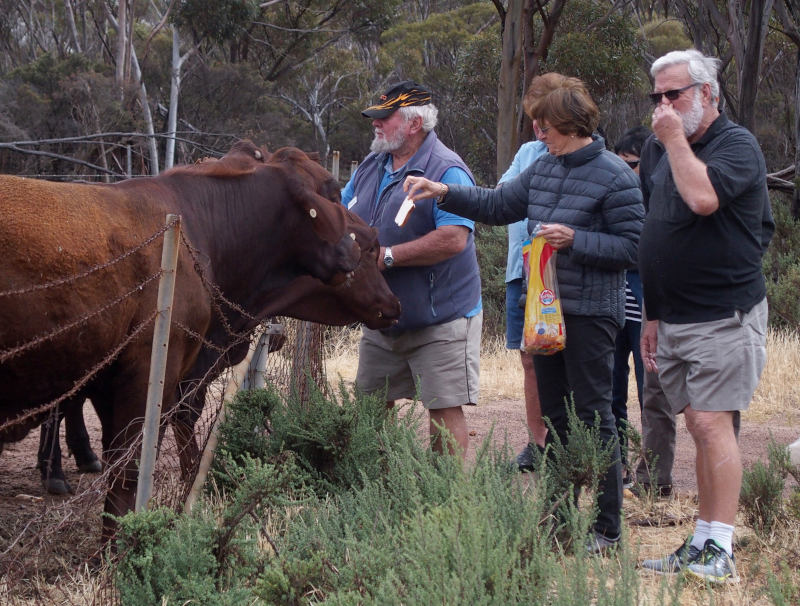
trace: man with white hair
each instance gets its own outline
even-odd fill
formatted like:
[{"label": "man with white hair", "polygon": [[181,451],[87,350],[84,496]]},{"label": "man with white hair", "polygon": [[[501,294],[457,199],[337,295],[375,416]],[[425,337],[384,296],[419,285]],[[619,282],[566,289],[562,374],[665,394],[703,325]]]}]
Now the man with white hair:
[{"label": "man with white hair", "polygon": [[[434,131],[438,114],[430,89],[410,80],[395,84],[362,114],[372,119],[374,138],[370,152],[342,191],[342,203],[379,231],[380,253],[377,260],[392,291],[401,300],[402,314],[396,326],[382,331],[363,328],[356,381],[357,388],[370,393],[385,391],[389,406],[397,399],[419,397],[428,410],[433,449],[441,453],[445,447],[464,458],[470,440],[462,405],[477,405],[482,317],[481,285],[473,234],[474,222],[438,209],[435,198],[417,200],[412,212],[404,207],[403,183],[407,175],[421,175],[450,184],[475,185],[471,173],[462,159],[439,140]],[[452,443],[443,437],[440,429],[445,428],[453,435]]]},{"label": "man with white hair", "polygon": [[685,571],[713,583],[738,582],[731,542],[742,479],[742,466],[734,428],[753,395],[766,359],[767,301],[761,259],[775,230],[766,185],[766,164],[755,137],[719,112],[718,60],[693,50],[670,52],[654,62],[650,70],[654,80],[652,127],[654,134],[642,149],[640,173],[647,214],[639,245],[639,260],[647,322],[642,334],[641,353],[647,370],[657,372],[674,414],[682,413],[695,444],[699,514],[694,535],[672,554],[661,559],[645,560],[641,567],[663,574]]}]

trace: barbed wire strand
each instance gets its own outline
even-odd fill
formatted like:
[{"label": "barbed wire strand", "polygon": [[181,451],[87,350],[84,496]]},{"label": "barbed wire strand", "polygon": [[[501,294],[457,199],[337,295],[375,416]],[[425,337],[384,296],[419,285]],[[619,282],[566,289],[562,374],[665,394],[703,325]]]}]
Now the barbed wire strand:
[{"label": "barbed wire strand", "polygon": [[179,219],[174,219],[134,248],[130,249],[114,259],[88,269],[78,274],[58,279],[42,284],[16,289],[4,291],[0,291],[0,297],[22,295],[68,284],[84,278],[96,272],[107,268],[122,261],[150,244],[174,225]]}]

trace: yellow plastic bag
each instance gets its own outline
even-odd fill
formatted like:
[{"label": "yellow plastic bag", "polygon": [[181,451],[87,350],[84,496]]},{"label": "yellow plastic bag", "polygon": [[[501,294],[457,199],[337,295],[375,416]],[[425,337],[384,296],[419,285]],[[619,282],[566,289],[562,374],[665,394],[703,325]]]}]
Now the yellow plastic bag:
[{"label": "yellow plastic bag", "polygon": [[524,318],[522,349],[527,353],[547,355],[563,350],[566,344],[566,335],[556,276],[556,250],[539,235],[527,241],[523,244],[523,265],[528,284]]}]

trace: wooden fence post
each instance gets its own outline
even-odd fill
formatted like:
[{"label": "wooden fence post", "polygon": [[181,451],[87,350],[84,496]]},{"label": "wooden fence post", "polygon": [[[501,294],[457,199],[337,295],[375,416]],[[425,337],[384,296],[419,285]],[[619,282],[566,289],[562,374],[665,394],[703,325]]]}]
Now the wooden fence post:
[{"label": "wooden fence post", "polygon": [[180,215],[167,214],[167,224],[174,222],[174,225],[164,233],[161,267],[162,273],[159,283],[157,303],[157,314],[154,327],[150,371],[147,396],[147,405],[144,422],[135,507],[135,511],[141,511],[146,507],[152,493],[153,476],[157,451],[158,439],[169,339],[176,273],[180,227]]},{"label": "wooden fence post", "polygon": [[340,174],[340,151],[332,151],[332,165],[331,172],[334,178],[338,181]]},{"label": "wooden fence post", "polygon": [[197,501],[210,469],[219,439],[219,427],[224,421],[228,404],[234,397],[244,383],[245,376],[252,361],[255,349],[251,347],[244,360],[234,367],[224,390],[222,404],[211,427],[208,439],[202,453],[195,478],[184,505],[184,512],[190,512]]},{"label": "wooden fence post", "polygon": [[264,375],[266,371],[268,356],[273,339],[282,337],[284,333],[284,327],[282,323],[274,322],[269,322],[262,331],[257,332],[255,336],[255,344],[251,346],[251,350],[254,350],[251,363],[249,365],[243,382],[241,388],[243,390],[265,388],[266,382]]}]

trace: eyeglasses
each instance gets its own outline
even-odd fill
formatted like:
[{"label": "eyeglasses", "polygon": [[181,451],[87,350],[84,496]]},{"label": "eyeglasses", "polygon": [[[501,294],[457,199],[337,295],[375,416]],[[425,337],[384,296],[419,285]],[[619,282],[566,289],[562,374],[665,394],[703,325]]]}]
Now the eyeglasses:
[{"label": "eyeglasses", "polygon": [[639,160],[634,160],[636,161],[625,161],[628,166],[632,169],[634,169],[638,166],[640,162]]},{"label": "eyeglasses", "polygon": [[538,130],[543,134],[546,134],[551,130],[552,126],[546,126],[536,125],[538,126]]},{"label": "eyeglasses", "polygon": [[685,91],[693,87],[702,85],[700,83],[692,83],[679,89],[674,89],[662,92],[655,92],[648,95],[651,101],[655,104],[660,103],[663,96],[666,96],[669,101],[675,101]]}]

